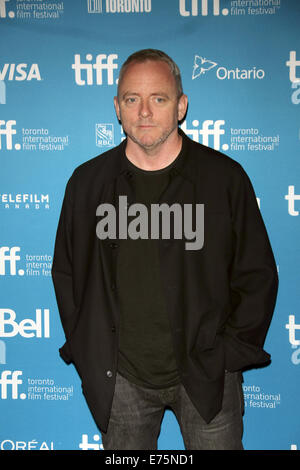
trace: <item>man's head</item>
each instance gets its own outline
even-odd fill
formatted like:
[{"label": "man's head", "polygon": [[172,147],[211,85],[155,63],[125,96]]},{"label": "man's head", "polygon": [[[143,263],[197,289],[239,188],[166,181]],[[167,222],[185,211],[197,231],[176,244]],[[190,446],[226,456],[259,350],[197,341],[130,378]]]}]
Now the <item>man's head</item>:
[{"label": "man's head", "polygon": [[128,138],[128,145],[137,145],[144,150],[152,153],[159,149],[166,148],[165,142],[169,148],[177,139],[178,127],[178,121],[182,120],[185,114],[187,106],[187,97],[183,94],[180,73],[178,67],[171,58],[161,51],[150,49],[133,53],[122,66],[119,77],[118,90],[118,95],[114,100],[117,115]]},{"label": "man's head", "polygon": [[179,68],[172,58],[162,51],[155,49],[144,49],[131,54],[123,64],[120,70],[118,82],[118,97],[119,95],[119,91],[122,81],[124,75],[129,65],[133,63],[142,63],[148,61],[161,61],[167,63],[174,78],[176,85],[178,100],[183,93],[183,89],[182,85],[181,74]]}]

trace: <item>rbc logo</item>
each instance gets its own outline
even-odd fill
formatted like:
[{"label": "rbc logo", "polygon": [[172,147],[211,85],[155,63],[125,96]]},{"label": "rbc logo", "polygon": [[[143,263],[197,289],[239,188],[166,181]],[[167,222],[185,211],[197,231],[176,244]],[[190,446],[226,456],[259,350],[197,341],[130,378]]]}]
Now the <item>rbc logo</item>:
[{"label": "rbc logo", "polygon": [[[221,149],[225,151],[230,147],[225,143],[221,145],[221,140],[220,136],[225,134],[225,130],[221,127],[225,124],[225,120],[215,120],[217,121],[209,120],[205,120],[202,124],[202,128],[199,129],[199,124],[200,124],[198,120],[193,120],[192,123],[194,129],[187,129],[186,120],[181,126],[182,130],[188,135],[190,135],[193,140],[201,143],[206,146],[213,147],[216,151]],[[201,134],[202,138],[202,143],[199,139]],[[209,138],[211,135],[212,139]]]},{"label": "rbc logo", "polygon": [[114,144],[114,131],[113,124],[96,124],[96,145],[100,147],[105,146],[113,146]]},{"label": "rbc logo", "polygon": [[80,86],[86,85],[93,85],[95,80],[97,85],[103,85],[103,70],[107,70],[107,85],[114,85],[114,76],[113,71],[118,68],[118,65],[113,61],[118,58],[118,54],[98,54],[94,63],[91,63],[93,59],[93,54],[86,54],[85,58],[88,63],[82,63],[80,54],[75,54],[74,59],[74,63],[71,68],[75,70],[75,80],[76,84]]}]

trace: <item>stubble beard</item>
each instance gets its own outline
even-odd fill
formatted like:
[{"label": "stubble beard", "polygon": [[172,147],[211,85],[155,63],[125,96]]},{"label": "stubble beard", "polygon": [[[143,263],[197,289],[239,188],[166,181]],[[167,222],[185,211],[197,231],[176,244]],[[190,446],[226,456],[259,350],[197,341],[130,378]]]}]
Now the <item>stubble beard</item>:
[{"label": "stubble beard", "polygon": [[125,133],[130,139],[147,153],[150,153],[154,151],[158,148],[164,143],[166,142],[169,137],[174,131],[177,127],[178,125],[179,124],[174,122],[174,125],[163,133],[151,143],[148,144],[134,135],[134,134],[129,131],[128,133],[124,127],[123,128],[123,129]]}]

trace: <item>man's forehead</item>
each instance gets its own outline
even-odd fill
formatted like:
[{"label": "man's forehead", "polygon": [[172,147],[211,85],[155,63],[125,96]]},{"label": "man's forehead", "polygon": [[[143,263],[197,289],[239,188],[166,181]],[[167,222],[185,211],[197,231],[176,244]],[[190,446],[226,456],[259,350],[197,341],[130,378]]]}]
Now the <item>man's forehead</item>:
[{"label": "man's forehead", "polygon": [[[139,84],[141,79],[143,79],[142,85],[145,79],[148,82],[153,82],[157,81],[161,86],[163,88],[170,85],[170,81],[175,84],[175,79],[171,71],[170,67],[165,61],[159,60],[150,60],[152,59],[141,62],[135,61],[129,64],[125,69],[122,75],[121,82],[120,80],[119,88],[122,88],[122,93],[125,92],[124,85],[125,85],[127,89],[130,85],[134,86]],[[161,79],[160,74],[165,76],[163,80]]]}]

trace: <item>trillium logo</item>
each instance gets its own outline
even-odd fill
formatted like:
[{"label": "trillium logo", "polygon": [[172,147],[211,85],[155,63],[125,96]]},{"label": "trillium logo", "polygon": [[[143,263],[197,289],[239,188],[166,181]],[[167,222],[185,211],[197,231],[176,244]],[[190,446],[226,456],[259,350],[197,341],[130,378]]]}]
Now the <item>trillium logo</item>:
[{"label": "trillium logo", "polygon": [[208,71],[217,66],[217,63],[213,62],[195,54],[193,69],[192,79],[194,79],[201,75],[203,75]]},{"label": "trillium logo", "polygon": [[247,68],[242,69],[238,67],[232,68],[228,68],[224,66],[217,66],[218,64],[211,60],[205,58],[199,55],[195,55],[194,60],[193,66],[192,79],[200,77],[204,75],[209,71],[217,67],[216,73],[216,78],[220,80],[229,79],[235,80],[256,79],[263,79],[265,76],[265,71],[262,69],[257,69],[257,67]]}]

